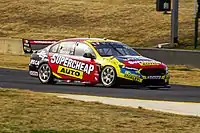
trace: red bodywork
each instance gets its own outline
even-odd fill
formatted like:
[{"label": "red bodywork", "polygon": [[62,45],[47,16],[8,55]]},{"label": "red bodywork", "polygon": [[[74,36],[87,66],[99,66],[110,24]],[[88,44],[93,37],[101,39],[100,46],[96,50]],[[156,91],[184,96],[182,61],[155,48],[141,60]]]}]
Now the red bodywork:
[{"label": "red bodywork", "polygon": [[[166,67],[166,65],[162,63],[157,63],[150,65],[141,65],[141,63],[145,62],[143,61],[142,61],[138,62],[140,61],[135,61],[135,63],[133,64],[129,63],[129,61],[125,61],[123,62],[126,67],[128,67],[140,69],[145,69],[156,68],[160,69],[158,68],[163,69],[167,68]],[[147,61],[147,63],[149,62],[151,61]]]},{"label": "red bodywork", "polygon": [[[84,82],[89,82],[90,84],[94,84],[99,83],[99,75],[98,68],[95,62],[95,60],[87,58],[74,56],[69,55],[49,53],[48,57],[49,61],[49,64],[55,76],[62,79],[73,80]],[[80,64],[83,64],[84,68],[84,70],[82,66],[82,71],[81,68]],[[57,57],[57,62],[53,60]],[[63,69],[59,71],[59,67]],[[61,75],[60,71],[64,71],[63,72]],[[71,64],[67,62],[71,61]],[[73,66],[75,67],[77,68],[73,68]],[[74,74],[76,73],[77,75]],[[66,59],[66,63],[65,61]],[[66,74],[67,73],[69,74]]]}]

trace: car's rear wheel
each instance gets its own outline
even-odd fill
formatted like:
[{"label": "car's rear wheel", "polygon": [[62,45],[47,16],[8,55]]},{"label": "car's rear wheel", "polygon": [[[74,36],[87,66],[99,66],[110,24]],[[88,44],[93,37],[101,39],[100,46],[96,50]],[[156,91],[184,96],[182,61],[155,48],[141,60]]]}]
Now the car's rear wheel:
[{"label": "car's rear wheel", "polygon": [[38,72],[38,75],[39,79],[42,84],[55,84],[56,82],[54,79],[54,77],[51,70],[50,66],[46,63],[42,64],[39,66]]},{"label": "car's rear wheel", "polygon": [[101,80],[102,84],[106,87],[116,87],[118,85],[116,81],[117,81],[117,74],[114,68],[110,66],[106,66],[106,68],[105,66],[101,72]]}]

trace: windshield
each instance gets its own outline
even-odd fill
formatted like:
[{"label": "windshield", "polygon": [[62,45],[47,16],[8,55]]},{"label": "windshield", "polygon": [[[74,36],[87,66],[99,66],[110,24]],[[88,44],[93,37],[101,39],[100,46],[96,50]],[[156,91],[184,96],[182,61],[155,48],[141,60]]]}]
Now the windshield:
[{"label": "windshield", "polygon": [[124,56],[126,55],[139,56],[139,54],[131,48],[129,47],[125,44],[118,42],[93,42],[92,44],[94,47],[98,52],[101,56]]}]

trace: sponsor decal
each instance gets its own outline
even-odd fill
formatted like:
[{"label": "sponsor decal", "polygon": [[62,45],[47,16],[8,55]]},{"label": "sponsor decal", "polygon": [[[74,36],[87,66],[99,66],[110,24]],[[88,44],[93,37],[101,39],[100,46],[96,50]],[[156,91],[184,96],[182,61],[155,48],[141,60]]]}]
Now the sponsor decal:
[{"label": "sponsor decal", "polygon": [[155,65],[159,65],[161,63],[154,61],[128,61],[129,64],[140,64],[142,66],[148,66]]},{"label": "sponsor decal", "polygon": [[33,76],[38,76],[38,72],[34,71],[29,71],[29,74]]},{"label": "sponsor decal", "polygon": [[89,75],[93,70],[94,72],[94,65],[92,64],[85,63],[74,59],[68,58],[67,57],[56,54],[52,55],[50,62],[53,64],[55,64],[62,65],[68,68],[72,68],[74,70],[78,70],[82,72],[87,73]]},{"label": "sponsor decal", "polygon": [[130,69],[126,67],[124,67],[120,69],[120,72],[124,74],[127,72],[128,72],[132,74],[139,76],[141,76],[138,69],[137,70],[135,69]]},{"label": "sponsor decal", "polygon": [[58,42],[58,41],[44,40],[30,40],[30,43],[43,44],[52,44]]},{"label": "sponsor decal", "polygon": [[147,79],[161,79],[163,77],[161,76],[147,76]]},{"label": "sponsor decal", "polygon": [[158,65],[161,63],[157,62],[142,62],[138,64],[142,65],[140,66],[145,66]]},{"label": "sponsor decal", "polygon": [[138,69],[136,68],[130,67],[122,66],[123,69],[133,70],[134,71],[138,71]]},{"label": "sponsor decal", "polygon": [[37,60],[31,59],[30,64],[37,65],[38,66],[39,65],[39,61]]},{"label": "sponsor decal", "polygon": [[124,77],[135,81],[141,82],[141,79],[137,76],[128,71],[125,71]]},{"label": "sponsor decal", "polygon": [[57,72],[57,73],[62,74],[68,76],[74,77],[75,78],[82,79],[83,77],[83,72],[78,70],[66,67],[60,66],[59,65]]},{"label": "sponsor decal", "polygon": [[129,64],[137,64],[141,62],[142,61],[128,61]]},{"label": "sponsor decal", "polygon": [[43,60],[48,57],[47,56],[47,55],[45,51],[40,51],[42,52],[38,52],[37,54],[41,59],[42,60]]},{"label": "sponsor decal", "polygon": [[151,59],[141,56],[133,56],[135,57],[131,56],[126,56],[124,57],[128,59],[126,60],[139,61],[151,61]]}]

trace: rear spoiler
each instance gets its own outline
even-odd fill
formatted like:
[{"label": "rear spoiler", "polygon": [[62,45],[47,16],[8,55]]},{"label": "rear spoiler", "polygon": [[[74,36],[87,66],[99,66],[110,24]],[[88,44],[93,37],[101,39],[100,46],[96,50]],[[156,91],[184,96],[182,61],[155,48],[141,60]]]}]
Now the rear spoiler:
[{"label": "rear spoiler", "polygon": [[49,45],[50,45],[59,41],[60,40],[34,40],[22,39],[23,45],[23,49],[24,53],[33,53],[33,52],[44,48],[48,46]]}]

